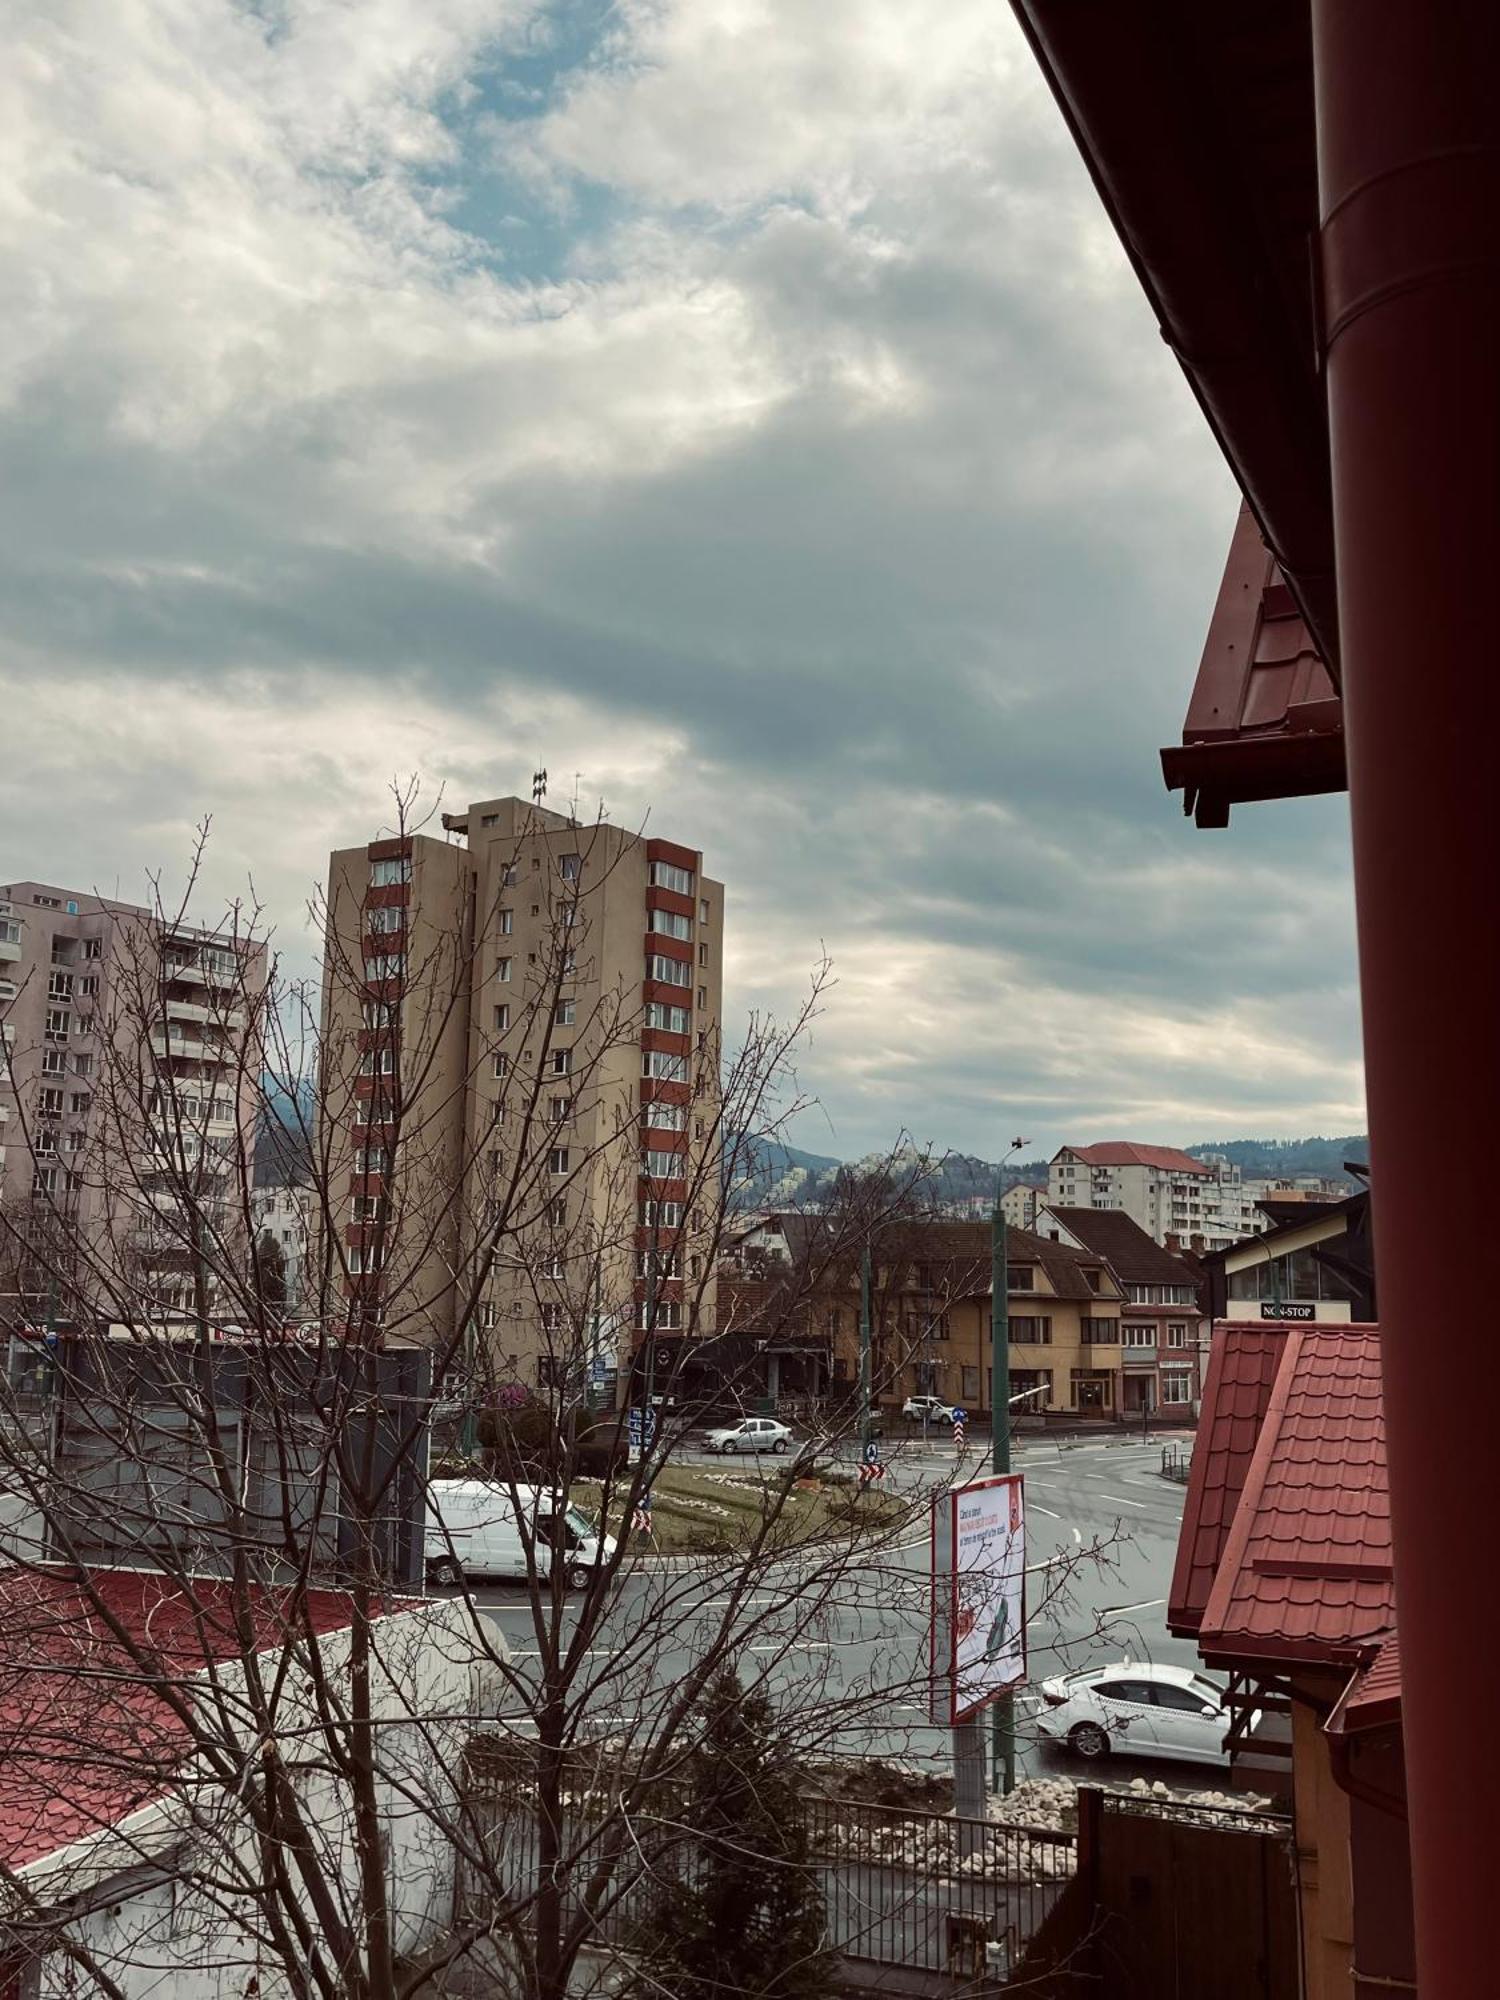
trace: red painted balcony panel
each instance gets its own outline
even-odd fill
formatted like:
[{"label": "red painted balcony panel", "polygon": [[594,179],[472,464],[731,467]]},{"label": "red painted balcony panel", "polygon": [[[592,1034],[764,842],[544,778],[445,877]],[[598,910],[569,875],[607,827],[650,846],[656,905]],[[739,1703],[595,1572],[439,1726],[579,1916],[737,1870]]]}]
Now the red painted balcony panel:
[{"label": "red painted balcony panel", "polygon": [[[661,1029],[644,1028],[641,1033],[641,1047],[644,1052],[662,1052],[688,1056],[691,1048],[690,1036],[685,1033],[680,1034]],[[678,1005],[686,1004],[679,1000]]]},{"label": "red painted balcony panel", "polygon": [[698,873],[701,863],[701,852],[661,839],[652,839],[647,842],[646,857],[648,861],[662,861]]},{"label": "red painted balcony panel", "polygon": [[644,934],[645,951],[648,957],[654,955],[672,959],[689,964],[693,963],[694,949],[690,941],[675,939],[661,933],[649,931]]},{"label": "red painted balcony panel", "polygon": [[372,862],[387,859],[410,858],[412,851],[412,840],[410,836],[403,836],[379,841],[369,844],[365,850],[367,858]]},{"label": "red painted balcony panel", "polygon": [[646,895],[646,908],[658,909],[690,919],[694,917],[696,909],[694,897],[655,885],[648,887]]},{"label": "red painted balcony panel", "polygon": [[409,903],[411,891],[410,883],[393,883],[368,887],[364,897],[364,908],[369,909],[399,907]]}]

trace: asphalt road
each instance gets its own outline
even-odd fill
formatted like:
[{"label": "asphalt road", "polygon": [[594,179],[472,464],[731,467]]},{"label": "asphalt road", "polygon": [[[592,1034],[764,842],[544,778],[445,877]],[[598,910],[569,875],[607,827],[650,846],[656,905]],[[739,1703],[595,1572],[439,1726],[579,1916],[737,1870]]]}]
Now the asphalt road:
[{"label": "asphalt road", "polygon": [[[945,1774],[951,1767],[951,1732],[927,1720],[923,1675],[928,1613],[928,1534],[920,1514],[894,1548],[859,1556],[830,1577],[817,1557],[791,1555],[754,1580],[754,1590],[736,1600],[734,1565],[641,1563],[621,1577],[582,1668],[588,1723],[603,1732],[624,1731],[671,1699],[691,1665],[729,1634],[742,1675],[764,1678],[779,1706],[804,1717],[817,1746],[834,1753],[877,1755]],[[1018,1443],[1014,1467],[1025,1474],[1028,1511],[1028,1657],[1030,1680],[1127,1656],[1197,1664],[1192,1644],[1166,1633],[1164,1615],[1184,1489],[1159,1477],[1160,1443],[1112,1439]],[[541,1650],[529,1601],[519,1585],[477,1586],[473,1596],[504,1633],[518,1673],[536,1675]],[[953,1480],[956,1460],[951,1443],[916,1439],[889,1453],[892,1485],[915,1495]],[[1017,1764],[1022,1773],[1078,1772],[1083,1766],[1035,1737],[1025,1698],[1017,1703]],[[1161,1777],[1175,1784],[1218,1781],[1212,1768],[1117,1758],[1110,1775]],[[987,1471],[987,1456],[974,1449],[963,1462],[966,1478]],[[577,1620],[571,1604],[564,1623],[564,1638]],[[524,1701],[509,1711],[520,1722]]]}]

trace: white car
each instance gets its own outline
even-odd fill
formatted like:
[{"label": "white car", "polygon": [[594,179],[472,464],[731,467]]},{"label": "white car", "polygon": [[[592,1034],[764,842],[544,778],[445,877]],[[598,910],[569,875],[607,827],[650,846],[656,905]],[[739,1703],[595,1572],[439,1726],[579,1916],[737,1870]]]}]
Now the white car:
[{"label": "white car", "polygon": [[728,1455],[739,1453],[786,1452],[793,1438],[789,1427],[772,1419],[748,1418],[736,1425],[713,1429],[707,1432],[706,1443],[708,1450]]},{"label": "white car", "polygon": [[902,1416],[909,1421],[922,1421],[950,1425],[954,1419],[954,1407],[931,1395],[914,1395],[907,1398],[903,1405]]},{"label": "white car", "polygon": [[1191,1668],[1127,1660],[1042,1681],[1032,1719],[1041,1734],[1093,1760],[1113,1751],[1215,1764],[1228,1762],[1224,1744],[1230,1721],[1221,1687]]}]

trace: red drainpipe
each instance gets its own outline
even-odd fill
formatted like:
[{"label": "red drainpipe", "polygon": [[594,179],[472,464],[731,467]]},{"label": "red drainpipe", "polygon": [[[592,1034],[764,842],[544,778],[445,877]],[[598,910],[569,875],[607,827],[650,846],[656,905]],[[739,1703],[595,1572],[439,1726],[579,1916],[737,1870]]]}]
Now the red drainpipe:
[{"label": "red drainpipe", "polygon": [[[1495,0],[1311,0],[1318,127],[1322,295],[1342,656],[1362,986],[1420,1992],[1423,2000],[1476,2000],[1497,1990],[1496,1897],[1490,1826],[1500,1790],[1500,1725],[1474,1726],[1476,1693],[1500,1659],[1496,1550],[1500,1516],[1492,1387],[1500,1355],[1484,1300],[1497,1208],[1488,1158],[1500,1114],[1500,956],[1497,952],[1500,801],[1500,505],[1500,167],[1495,148],[1500,82]],[[1439,1242],[1480,1246],[1470,1311],[1440,1307]],[[1443,1182],[1442,1229],[1433,1236],[1433,1173]]]}]

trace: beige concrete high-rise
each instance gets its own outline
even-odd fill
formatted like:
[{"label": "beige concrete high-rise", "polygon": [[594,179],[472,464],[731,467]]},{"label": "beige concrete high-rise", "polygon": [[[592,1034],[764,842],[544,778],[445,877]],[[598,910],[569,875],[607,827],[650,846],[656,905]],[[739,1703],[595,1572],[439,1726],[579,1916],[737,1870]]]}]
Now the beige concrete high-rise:
[{"label": "beige concrete high-rise", "polygon": [[193,1256],[182,1241],[181,1215],[189,1211],[216,1234],[215,1267],[235,1269],[245,1231],[235,1201],[253,1142],[261,1072],[259,1009],[268,969],[265,944],[175,921],[168,913],[34,881],[0,885],[0,1044],[0,1318],[21,1325],[132,1313],[166,1317],[194,1308]]},{"label": "beige concrete high-rise", "polygon": [[340,1219],[338,1250],[350,1322],[472,1358],[491,1378],[535,1388],[568,1387],[583,1372],[604,1399],[649,1330],[666,1348],[713,1325],[713,1261],[704,1248],[718,1191],[724,889],[704,876],[700,851],[510,797],[442,816],[443,837],[415,832],[335,852],[330,859],[323,1002],[322,1139]]}]

